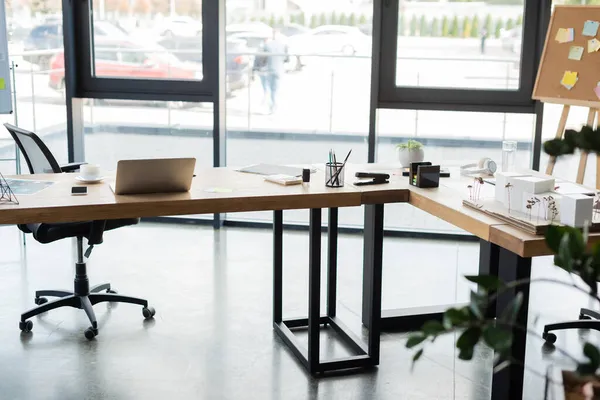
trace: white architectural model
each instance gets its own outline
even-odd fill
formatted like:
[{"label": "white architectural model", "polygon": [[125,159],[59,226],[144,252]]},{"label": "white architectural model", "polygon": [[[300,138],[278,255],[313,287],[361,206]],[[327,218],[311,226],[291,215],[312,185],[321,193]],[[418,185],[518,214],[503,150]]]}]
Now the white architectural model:
[{"label": "white architectural model", "polygon": [[593,205],[594,199],[593,197],[581,194],[568,194],[562,196],[560,208],[560,222],[565,225],[575,227],[583,227],[587,220],[590,224],[592,222],[593,212]]}]

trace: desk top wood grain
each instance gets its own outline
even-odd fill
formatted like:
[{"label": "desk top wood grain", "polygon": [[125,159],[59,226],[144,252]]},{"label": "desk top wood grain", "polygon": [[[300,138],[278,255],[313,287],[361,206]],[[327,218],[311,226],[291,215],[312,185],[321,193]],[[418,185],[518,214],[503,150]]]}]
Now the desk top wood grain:
[{"label": "desk top wood grain", "polygon": [[[107,182],[88,185],[88,194],[84,196],[71,196],[71,187],[79,184],[75,179],[76,174],[23,175],[17,178],[24,179],[52,180],[55,184],[33,195],[18,195],[19,205],[0,204],[0,224],[11,224],[45,222],[69,222],[85,220],[107,219],[212,213],[338,207],[357,206],[361,205],[361,193],[350,185],[336,189],[324,187],[324,174],[318,170],[312,177],[310,184],[304,185],[284,186],[264,181],[263,177],[253,174],[241,173],[229,168],[207,168],[197,170],[191,189],[188,193],[137,195],[127,195],[115,196]],[[208,192],[212,188],[231,189],[231,192]]]}]

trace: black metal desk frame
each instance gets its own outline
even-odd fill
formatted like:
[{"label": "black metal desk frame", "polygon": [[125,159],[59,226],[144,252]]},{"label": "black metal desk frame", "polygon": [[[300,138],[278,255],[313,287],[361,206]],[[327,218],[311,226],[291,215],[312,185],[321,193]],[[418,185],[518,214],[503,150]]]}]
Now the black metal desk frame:
[{"label": "black metal desk frame", "polygon": [[[336,314],[337,256],[338,222],[338,208],[329,208],[328,231],[327,299],[327,311],[325,315],[320,314],[321,264],[321,209],[311,209],[309,227],[309,303],[308,318],[290,319],[283,319],[282,311],[283,283],[283,211],[279,210],[274,211],[274,242],[273,325],[276,332],[310,373],[315,374],[348,369],[373,367],[379,364],[380,350],[381,280],[383,239],[383,204],[365,205],[364,263],[365,277],[368,282],[364,285],[370,289],[364,299],[369,310],[368,319],[369,332],[367,345],[340,321]],[[355,351],[356,355],[339,359],[320,361],[319,345],[320,327],[327,324],[331,326],[343,341]],[[292,330],[299,328],[308,328],[308,348],[301,346]]]},{"label": "black metal desk frame", "polygon": [[[493,275],[506,282],[531,278],[531,257],[522,257],[497,245],[482,239],[480,243],[479,273]],[[457,304],[439,306],[389,310],[380,312],[381,330],[412,331],[419,329],[425,321],[435,319],[441,321],[445,310]],[[493,376],[491,400],[512,400],[521,399],[523,394],[524,370],[523,365],[512,364]],[[488,317],[493,318],[509,304],[519,291],[523,294],[523,302],[516,320],[518,326],[527,326],[529,301],[529,285],[524,285],[516,289],[504,292],[488,309]],[[369,301],[371,287],[368,283],[368,278],[373,272],[369,270],[370,265],[365,263],[363,273],[363,323],[368,329],[370,322],[371,303]],[[524,361],[526,353],[526,331],[514,328],[513,333],[513,345],[511,351],[511,358]]]}]

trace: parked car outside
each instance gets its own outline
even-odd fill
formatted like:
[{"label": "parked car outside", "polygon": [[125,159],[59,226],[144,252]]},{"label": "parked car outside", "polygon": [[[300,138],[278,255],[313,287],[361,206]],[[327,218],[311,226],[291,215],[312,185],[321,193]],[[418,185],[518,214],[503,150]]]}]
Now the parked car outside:
[{"label": "parked car outside", "polygon": [[191,17],[187,16],[175,16],[171,17],[168,17],[161,21],[156,22],[161,36],[169,38],[174,37],[194,37],[202,34],[202,22]]},{"label": "parked car outside", "polygon": [[[202,65],[197,63],[185,62],[176,57],[167,50],[157,45],[143,45],[132,41],[104,39],[95,41],[95,60],[94,64],[96,77],[117,77],[147,79],[201,80],[203,78]],[[49,75],[49,86],[57,90],[63,90],[65,81],[64,64],[64,55],[62,51],[51,60],[51,71]]]},{"label": "parked car outside", "polygon": [[290,53],[303,55],[320,54],[343,54],[348,56],[358,54],[369,54],[370,48],[371,38],[355,27],[336,25],[325,25],[313,29],[305,33],[290,37],[288,42]]},{"label": "parked car outside", "polygon": [[[33,28],[32,29],[24,42],[24,54],[23,59],[28,62],[38,65],[41,70],[47,70],[50,66],[50,61],[54,55],[50,52],[47,54],[27,54],[27,52],[33,52],[45,50],[55,50],[62,49],[64,44],[63,39],[62,20],[58,21],[53,18],[49,18],[44,23]],[[127,32],[108,21],[94,21],[93,29],[94,37],[125,37]]]},{"label": "parked car outside", "polygon": [[500,38],[503,49],[508,50],[514,53],[520,53],[521,51],[523,30],[521,25],[514,28],[509,30],[502,29],[500,33]]},{"label": "parked car outside", "polygon": [[268,35],[272,35],[273,29],[268,25],[264,23],[260,22],[251,22],[249,23],[240,23],[230,24],[226,25],[226,34],[231,35],[241,33],[246,33],[250,32],[253,33],[258,33]]},{"label": "parked car outside", "polygon": [[[226,55],[226,68],[227,90],[229,94],[237,90],[247,87],[249,83],[249,78],[251,62],[251,58],[250,51],[246,45],[245,41],[232,38],[227,38],[226,43],[227,54]],[[157,43],[171,52],[182,61],[198,63],[202,63],[202,36],[194,37],[180,37],[164,38]]]}]

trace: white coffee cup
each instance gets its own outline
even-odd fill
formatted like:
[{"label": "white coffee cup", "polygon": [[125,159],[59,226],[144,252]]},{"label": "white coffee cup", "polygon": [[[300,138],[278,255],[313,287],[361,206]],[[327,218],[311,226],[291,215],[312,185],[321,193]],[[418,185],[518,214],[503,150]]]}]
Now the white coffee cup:
[{"label": "white coffee cup", "polygon": [[85,164],[80,166],[80,175],[83,179],[90,180],[95,180],[99,178],[100,178],[100,169],[98,165],[92,164]]}]

